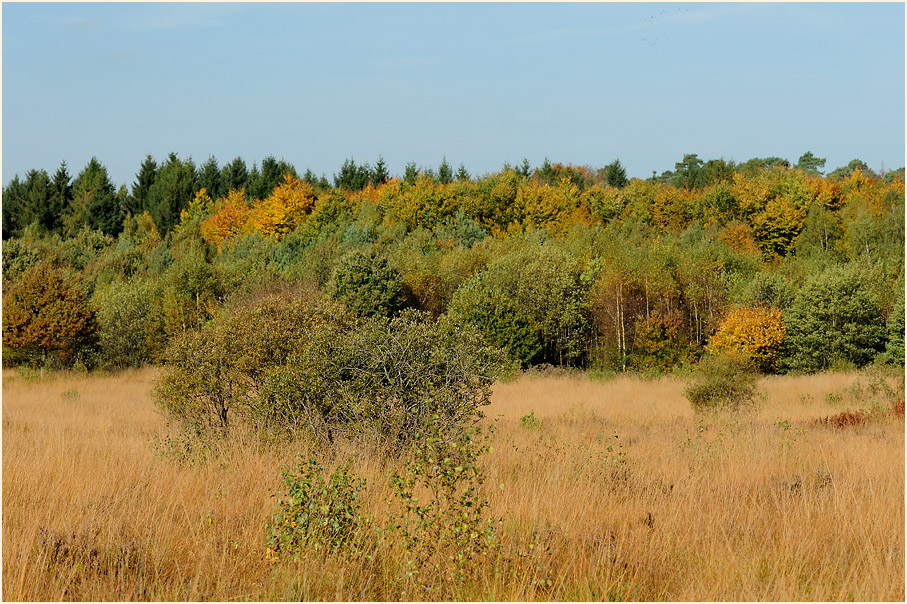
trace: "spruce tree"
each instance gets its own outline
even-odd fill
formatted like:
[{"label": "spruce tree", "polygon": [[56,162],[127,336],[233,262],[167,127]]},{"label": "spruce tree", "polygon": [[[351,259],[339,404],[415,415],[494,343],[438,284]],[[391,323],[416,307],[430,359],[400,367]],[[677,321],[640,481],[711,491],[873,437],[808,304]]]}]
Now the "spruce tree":
[{"label": "spruce tree", "polygon": [[136,176],[136,180],[133,186],[132,193],[128,200],[127,211],[133,215],[139,215],[149,209],[147,204],[148,200],[148,193],[154,182],[157,172],[158,167],[156,162],[149,153],[142,163],[139,171]]}]

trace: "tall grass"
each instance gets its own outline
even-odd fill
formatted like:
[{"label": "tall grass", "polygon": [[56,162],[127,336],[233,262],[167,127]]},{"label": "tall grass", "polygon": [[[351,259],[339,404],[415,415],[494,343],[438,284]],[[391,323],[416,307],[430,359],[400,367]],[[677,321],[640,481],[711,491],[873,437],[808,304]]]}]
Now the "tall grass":
[{"label": "tall grass", "polygon": [[[674,379],[646,381],[623,377],[604,382],[578,377],[526,377],[497,385],[486,422],[497,425],[491,451],[482,458],[491,515],[503,519],[498,531],[501,550],[468,583],[436,594],[447,599],[542,600],[904,600],[904,424],[898,417],[844,429],[816,426],[811,421],[841,410],[841,397],[826,397],[849,387],[860,377],[852,374],[762,379],[759,387],[766,397],[758,413],[696,417],[682,394],[684,383]],[[407,577],[399,549],[373,536],[359,542],[360,551],[323,551],[304,555],[298,562],[270,563],[265,558],[265,527],[282,489],[281,470],[311,452],[305,443],[266,444],[249,434],[234,434],[228,448],[178,463],[164,442],[167,426],[149,398],[156,371],[145,369],[107,377],[64,374],[32,381],[11,370],[3,371],[3,598],[9,600],[261,600],[284,599],[377,600],[427,597]],[[372,457],[353,443],[344,443],[321,460],[331,469],[353,457],[352,473],[368,480],[362,511],[379,521],[387,516],[388,479],[396,463]],[[523,428],[520,418],[532,412],[539,422]]]}]

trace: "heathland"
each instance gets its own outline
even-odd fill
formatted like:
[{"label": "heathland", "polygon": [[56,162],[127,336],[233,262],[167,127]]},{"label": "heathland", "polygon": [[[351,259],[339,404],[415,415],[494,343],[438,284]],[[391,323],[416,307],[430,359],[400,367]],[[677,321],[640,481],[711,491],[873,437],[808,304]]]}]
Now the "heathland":
[{"label": "heathland", "polygon": [[[408,575],[405,552],[371,532],[341,548],[304,549],[296,560],[269,561],[267,528],[285,491],[280,475],[299,455],[315,457],[330,473],[351,458],[350,475],[365,479],[360,512],[384,526],[396,508],[388,477],[403,464],[367,454],[348,441],[328,453],[303,441],[265,444],[250,434],[235,434],[204,461],[183,450],[182,460],[168,447],[168,426],[149,396],[159,370],[148,368],[109,376],[61,374],[46,378],[5,369],[3,379],[3,596],[9,600],[235,600],[301,599],[366,600],[440,598],[515,600],[904,600],[904,417],[883,412],[885,376],[871,372],[761,378],[757,388],[765,395],[759,409],[743,415],[695,415],[682,393],[684,380],[619,377],[605,381],[578,375],[529,374],[495,387],[483,424],[496,426],[489,451],[481,456],[485,479],[480,488],[490,518],[498,520],[496,542],[466,584],[433,576],[423,585]],[[874,419],[840,427],[815,421],[876,401]]]}]

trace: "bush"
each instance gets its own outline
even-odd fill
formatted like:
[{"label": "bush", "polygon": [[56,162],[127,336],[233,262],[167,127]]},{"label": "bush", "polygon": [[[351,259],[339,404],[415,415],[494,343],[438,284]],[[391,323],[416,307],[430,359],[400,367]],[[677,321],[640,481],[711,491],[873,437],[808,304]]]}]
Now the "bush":
[{"label": "bush", "polygon": [[160,295],[157,287],[149,281],[131,280],[133,281],[117,281],[96,290],[92,300],[92,305],[96,310],[100,330],[99,343],[103,365],[114,368],[138,367],[153,360],[162,352],[164,336],[159,303]]},{"label": "bush", "polygon": [[305,464],[299,464],[295,472],[283,471],[283,478],[286,489],[285,498],[278,499],[278,511],[268,525],[269,538],[266,556],[272,561],[291,560],[298,557],[303,549],[338,549],[354,539],[365,522],[359,512],[360,502],[359,496],[365,488],[365,479],[353,479],[349,474],[349,464],[340,467],[325,482],[323,466],[313,458]]},{"label": "bush", "polygon": [[11,287],[3,299],[3,345],[24,361],[34,362],[52,360],[62,366],[71,366],[77,359],[79,354],[90,350],[96,343],[98,327],[94,313],[88,307],[80,290],[69,285],[60,271],[45,265],[36,265],[26,270],[20,281]]},{"label": "bush", "polygon": [[454,322],[471,326],[477,329],[491,345],[505,350],[510,359],[525,367],[542,351],[542,345],[537,330],[531,321],[517,304],[500,288],[491,283],[487,274],[482,273],[466,281],[455,293],[449,308],[449,315]]},{"label": "bush", "polygon": [[886,327],[878,302],[871,293],[866,277],[856,266],[830,268],[809,280],[796,297],[790,310],[784,317],[788,332],[789,367],[797,371],[810,372],[824,370],[841,361],[860,367],[870,363],[885,347]]},{"label": "bush", "polygon": [[691,382],[684,391],[684,395],[690,402],[696,412],[700,413],[725,409],[736,411],[752,406],[755,400],[757,376],[752,372],[750,363],[744,358],[737,356],[723,355],[704,357],[694,374]]},{"label": "bush", "polygon": [[315,294],[286,292],[267,295],[230,310],[200,330],[177,338],[168,353],[171,366],[161,379],[156,395],[161,406],[190,429],[218,433],[237,420],[276,436],[306,431],[322,440],[332,440],[336,434],[368,439],[398,452],[410,442],[427,417],[437,414],[450,424],[464,430],[481,416],[479,408],[489,402],[491,386],[500,368],[501,353],[486,346],[475,332],[456,328],[448,322],[433,323],[426,314],[410,310],[394,318],[354,319],[336,304]]},{"label": "bush", "polygon": [[[276,419],[289,422],[284,404],[266,397],[267,388],[294,358],[304,358],[306,347],[331,338],[347,318],[343,308],[312,292],[274,292],[229,309],[199,330],[187,332],[174,338],[165,356],[168,367],[156,389],[156,399],[168,414],[194,430],[218,432],[228,428],[234,417],[261,426]],[[306,405],[307,400],[294,401],[296,405]]]},{"label": "bush", "polygon": [[403,281],[399,273],[388,265],[387,260],[376,251],[353,250],[342,257],[334,269],[327,286],[327,290],[334,299],[343,303],[353,312],[361,316],[388,316],[402,309],[405,304]]},{"label": "bush", "polygon": [[488,435],[475,428],[465,431],[456,431],[439,415],[428,418],[417,432],[407,456],[407,461],[402,471],[394,472],[390,482],[397,502],[401,508],[391,527],[404,551],[407,573],[418,587],[417,599],[456,599],[457,591],[468,585],[468,580],[486,564],[497,548],[498,524],[487,515],[488,501],[481,491],[486,477],[479,463],[480,457],[489,450]]},{"label": "bush", "polygon": [[647,319],[643,319],[637,322],[631,364],[634,369],[644,372],[648,371],[665,372],[686,360],[690,355],[690,345],[682,333],[682,318],[676,315],[668,316],[654,313]]}]

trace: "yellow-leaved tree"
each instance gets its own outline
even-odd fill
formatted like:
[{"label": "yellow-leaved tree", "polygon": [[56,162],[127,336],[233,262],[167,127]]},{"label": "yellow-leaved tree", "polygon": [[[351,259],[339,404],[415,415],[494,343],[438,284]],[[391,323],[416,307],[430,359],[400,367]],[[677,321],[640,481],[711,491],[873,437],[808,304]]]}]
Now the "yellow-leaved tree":
[{"label": "yellow-leaved tree", "polygon": [[766,374],[778,370],[783,351],[782,347],[786,332],[781,316],[781,312],[778,308],[740,307],[727,315],[710,341],[709,351],[716,354],[727,353],[734,353],[743,355],[752,361],[755,367]]},{"label": "yellow-leaved tree", "polygon": [[290,174],[285,174],[281,183],[276,186],[267,198],[254,202],[248,225],[250,231],[256,231],[275,240],[279,240],[287,233],[293,230],[304,221],[314,208],[315,202],[313,190],[310,184],[302,182],[299,178]]}]

